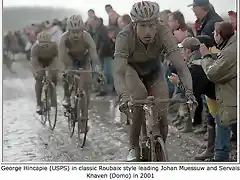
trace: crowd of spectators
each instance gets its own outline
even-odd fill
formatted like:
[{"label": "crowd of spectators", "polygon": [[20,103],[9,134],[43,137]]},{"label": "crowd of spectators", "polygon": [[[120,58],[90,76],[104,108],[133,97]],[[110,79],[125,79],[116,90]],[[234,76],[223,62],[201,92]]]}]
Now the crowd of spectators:
[{"label": "crowd of spectators", "polygon": [[[230,138],[236,141],[237,133],[237,43],[236,35],[237,27],[237,16],[235,11],[228,11],[230,22],[224,21],[218,14],[209,0],[193,0],[193,3],[188,7],[191,7],[196,17],[196,22],[190,25],[185,22],[184,14],[180,11],[176,11],[164,10],[160,12],[159,20],[170,28],[178,41],[179,46],[182,50],[182,54],[190,70],[192,77],[194,94],[198,103],[193,122],[187,115],[186,106],[181,104],[179,108],[169,111],[169,117],[172,122],[181,132],[186,133],[193,132],[196,134],[205,134],[206,145],[206,149],[203,153],[196,156],[196,160],[205,160],[214,158],[215,161],[229,161],[229,144]],[[98,54],[108,83],[100,90],[100,95],[105,95],[110,92],[114,92],[112,73],[112,65],[115,39],[120,30],[132,22],[131,18],[128,14],[120,15],[116,12],[110,4],[104,7],[109,17],[108,26],[103,25],[103,19],[97,16],[92,8],[88,10],[88,18],[85,24],[86,28],[93,38],[96,44]],[[52,40],[58,42],[62,33],[66,31],[66,18],[60,22],[56,19],[52,22],[46,21],[40,24],[32,24],[31,27],[26,28],[21,32],[8,32],[4,39],[8,48],[10,47],[13,52],[23,52],[27,41],[34,43],[36,40],[36,34],[43,30],[49,31],[52,35]],[[170,97],[177,96],[179,92],[177,84],[179,83],[178,76],[171,63],[166,58],[163,63],[164,71],[169,87],[169,93]]]},{"label": "crowd of spectators", "polygon": [[[196,134],[205,134],[205,138],[207,142],[205,151],[194,158],[198,160],[214,159],[214,161],[229,161],[229,147],[230,137],[236,142],[237,123],[237,62],[236,13],[232,11],[228,12],[230,18],[229,22],[225,21],[218,15],[213,6],[208,0],[194,0],[190,7],[191,7],[197,19],[192,29],[186,25],[183,14],[179,11],[171,12],[167,9],[160,14],[163,16],[163,22],[168,25],[179,42],[179,46],[182,50],[182,54],[188,66],[192,76],[194,94],[198,103],[193,122],[186,114],[186,107],[181,105],[174,119],[172,118],[173,124],[179,128],[184,133],[193,132]],[[179,83],[178,77],[170,63],[165,61],[166,77],[169,76],[169,89],[174,87],[175,93],[170,94],[173,96],[177,94],[178,90],[176,86],[171,86],[171,82],[176,85]],[[205,117],[201,116],[205,113]],[[205,111],[203,114],[203,108]]]}]

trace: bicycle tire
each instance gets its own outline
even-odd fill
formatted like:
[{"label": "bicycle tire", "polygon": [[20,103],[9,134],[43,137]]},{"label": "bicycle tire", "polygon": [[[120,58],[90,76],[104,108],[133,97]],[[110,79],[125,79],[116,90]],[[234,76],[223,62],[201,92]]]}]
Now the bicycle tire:
[{"label": "bicycle tire", "polygon": [[[76,106],[72,109],[71,106],[71,104],[69,108],[68,121],[68,126],[70,138],[72,138],[73,135],[75,130],[76,118],[77,111],[75,110],[77,109]],[[73,90],[70,97],[71,99],[74,98],[75,98],[75,93]]]},{"label": "bicycle tire", "polygon": [[157,158],[162,157],[161,159],[158,159],[158,163],[159,161],[163,162],[167,162],[169,161],[168,157],[167,150],[166,146],[162,138],[163,137],[158,137],[156,142],[157,144],[155,145],[155,151],[157,151],[156,149],[157,148],[159,148],[159,151],[158,152],[160,152],[160,154],[156,153],[157,157]]},{"label": "bicycle tire", "polygon": [[[88,111],[87,104],[87,96],[85,92],[84,90],[83,93],[81,95],[81,99],[77,99],[77,113],[78,129],[78,141],[81,148],[83,148],[85,144],[86,140],[86,138],[88,130],[88,118],[83,116],[85,116],[87,114],[86,111]],[[81,134],[83,134],[83,137],[81,137]]]},{"label": "bicycle tire", "polygon": [[[53,122],[51,121],[50,112],[52,110],[50,106],[49,109],[48,114],[49,112],[48,119],[49,125],[51,130],[53,131],[55,129],[57,120],[57,103],[56,106],[54,114]],[[53,89],[52,88],[52,93],[54,93],[56,97],[56,88],[54,84],[55,83],[52,83],[50,84]],[[48,86],[48,94],[50,94],[50,86]],[[47,96],[50,97],[50,96],[51,95]]]},{"label": "bicycle tire", "polygon": [[141,158],[140,156],[141,161],[146,162],[152,161],[151,160],[151,147],[150,143],[148,148],[148,146],[147,143],[144,148],[142,146],[141,149]]},{"label": "bicycle tire", "polygon": [[44,92],[42,94],[42,99],[41,103],[42,101],[41,109],[42,107],[41,120],[41,124],[44,125],[46,124],[47,120],[47,111],[46,113],[47,105],[47,98],[48,94],[47,96],[47,90],[43,90]]}]

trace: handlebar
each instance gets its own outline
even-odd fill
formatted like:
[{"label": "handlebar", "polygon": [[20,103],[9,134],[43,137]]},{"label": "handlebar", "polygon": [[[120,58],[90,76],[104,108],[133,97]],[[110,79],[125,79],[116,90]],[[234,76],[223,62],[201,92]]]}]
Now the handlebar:
[{"label": "handlebar", "polygon": [[82,69],[76,69],[78,70],[74,69],[70,69],[63,72],[66,72],[63,74],[72,74],[77,75],[77,74],[81,75],[79,74],[90,73],[94,73],[99,74],[101,73],[93,70],[85,70],[81,68]]},{"label": "handlebar", "polygon": [[63,70],[56,69],[52,69],[48,67],[44,67],[46,68],[41,68],[36,71],[36,72],[45,71],[61,71]]},{"label": "handlebar", "polygon": [[[151,107],[148,105],[152,105],[162,103],[183,103],[188,104],[188,112],[193,122],[194,118],[194,113],[192,113],[193,107],[193,102],[191,100],[183,99],[164,99],[156,98],[155,100],[153,96],[149,96],[147,99],[143,100],[130,100],[127,105],[128,106],[128,110],[126,115],[129,117],[131,117],[132,112],[132,108],[135,106],[143,106],[144,110],[147,111],[145,110],[149,111]],[[130,123],[129,119],[128,118],[126,124],[129,125]]]},{"label": "handlebar", "polygon": [[105,78],[104,75],[97,71],[91,70],[85,70],[82,68],[78,68],[80,69],[71,69],[64,71],[63,76],[64,77],[66,77],[68,73],[69,74],[80,76],[81,74],[88,73],[94,73],[99,75],[101,77],[97,80],[99,84],[100,83],[105,82]]},{"label": "handlebar", "polygon": [[187,100],[185,99],[157,99],[149,100],[151,99],[146,99],[144,100],[132,100],[128,103],[130,103],[134,105],[147,105],[161,103],[187,103]]}]

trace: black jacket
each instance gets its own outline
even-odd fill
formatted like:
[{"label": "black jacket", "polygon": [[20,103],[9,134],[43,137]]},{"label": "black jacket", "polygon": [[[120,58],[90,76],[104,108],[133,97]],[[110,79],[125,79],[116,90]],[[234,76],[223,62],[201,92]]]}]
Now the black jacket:
[{"label": "black jacket", "polygon": [[193,91],[196,98],[200,98],[202,94],[203,94],[212,99],[216,99],[215,92],[215,87],[214,83],[209,80],[206,75],[204,71],[203,70],[201,65],[198,65],[192,64],[189,68],[192,78],[193,87]]},{"label": "black jacket", "polygon": [[108,35],[108,30],[106,26],[103,25],[99,26],[96,30],[96,43],[98,54],[100,58],[108,57],[112,57],[113,56],[113,52],[111,50],[111,41]]},{"label": "black jacket", "polygon": [[207,35],[213,38],[213,33],[215,25],[216,22],[220,22],[224,20],[215,12],[211,11],[210,11],[204,18],[201,22],[196,22],[199,24],[199,28],[197,30],[197,36],[200,35]]}]

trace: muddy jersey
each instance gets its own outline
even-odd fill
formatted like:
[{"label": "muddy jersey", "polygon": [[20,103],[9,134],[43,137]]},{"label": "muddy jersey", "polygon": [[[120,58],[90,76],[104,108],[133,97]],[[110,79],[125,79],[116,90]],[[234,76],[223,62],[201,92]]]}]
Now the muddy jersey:
[{"label": "muddy jersey", "polygon": [[89,46],[87,42],[83,39],[81,39],[77,41],[71,41],[68,37],[65,42],[65,45],[67,49],[69,56],[70,56],[74,59],[76,58],[80,58],[86,56],[87,53],[88,55],[88,50]]},{"label": "muddy jersey", "polygon": [[58,53],[57,44],[52,42],[53,43],[48,44],[48,46],[46,47],[41,47],[37,41],[32,47],[31,50],[31,55],[33,58],[37,58],[39,62],[41,62],[46,63],[51,61],[55,58],[57,57]]},{"label": "muddy jersey", "polygon": [[114,66],[115,70],[114,79],[117,83],[115,83],[116,89],[120,94],[126,91],[125,83],[125,73],[128,65],[132,66],[136,70],[140,76],[144,76],[161,69],[161,62],[164,56],[171,61],[173,65],[176,69],[178,73],[180,78],[188,90],[192,90],[192,80],[191,75],[186,65],[178,47],[176,38],[173,35],[171,31],[167,26],[160,22],[159,22],[157,26],[157,33],[155,37],[155,41],[147,46],[147,49],[145,46],[137,37],[132,23],[125,27],[118,35],[116,39],[115,48],[115,53]]},{"label": "muddy jersey", "polygon": [[[67,64],[69,60],[74,61],[79,61],[83,60],[84,61],[90,59],[88,58],[89,56],[91,60],[94,65],[100,65],[98,58],[96,47],[96,46],[91,36],[88,32],[84,31],[83,34],[83,36],[78,40],[71,40],[69,37],[69,33],[67,30],[66,32],[62,34],[59,44],[58,48],[59,54],[59,60],[64,63]],[[70,56],[70,60],[69,58]]]}]

